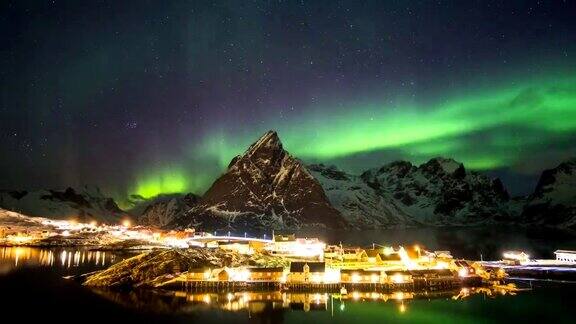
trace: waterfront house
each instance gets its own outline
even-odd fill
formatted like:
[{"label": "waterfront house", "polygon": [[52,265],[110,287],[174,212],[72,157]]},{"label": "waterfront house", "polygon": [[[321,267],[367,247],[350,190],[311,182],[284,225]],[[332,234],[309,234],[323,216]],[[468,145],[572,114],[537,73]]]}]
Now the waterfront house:
[{"label": "waterfront house", "polygon": [[413,279],[412,274],[408,271],[386,271],[386,282],[390,284],[399,284],[412,283]]},{"label": "waterfront house", "polygon": [[346,248],[342,250],[341,258],[343,262],[360,262],[365,261],[367,260],[367,256],[365,250],[358,248]]},{"label": "waterfront house", "polygon": [[187,280],[192,281],[202,281],[209,280],[211,276],[212,272],[210,268],[205,267],[203,268],[197,268],[189,269],[186,276]]},{"label": "waterfront house", "polygon": [[218,281],[229,281],[231,276],[230,275],[230,270],[226,268],[222,269],[217,270],[217,276]]},{"label": "waterfront house", "polygon": [[576,251],[570,250],[558,250],[553,253],[556,255],[556,260],[559,261],[567,262],[576,263]]},{"label": "waterfront house", "polygon": [[400,269],[405,267],[405,265],[400,256],[398,253],[394,252],[395,253],[384,254],[380,254],[380,256],[381,264],[386,267],[391,268],[396,268]]},{"label": "waterfront house", "polygon": [[385,282],[386,276],[386,272],[382,271],[355,269],[354,270],[350,269],[340,270],[340,283],[380,283]]},{"label": "waterfront house", "polygon": [[381,250],[375,249],[367,249],[369,250],[365,250],[367,263],[368,262],[372,264],[381,264],[382,262]]},{"label": "waterfront house", "polygon": [[427,280],[425,281],[434,280],[449,280],[455,278],[455,273],[448,269],[422,269],[420,270],[410,270],[409,272],[413,280]]},{"label": "waterfront house", "polygon": [[276,267],[272,268],[248,268],[249,273],[248,280],[251,281],[278,282],[280,282],[283,276],[284,270],[282,267]]},{"label": "waterfront house", "polygon": [[324,259],[333,259],[337,258],[341,255],[342,251],[342,247],[341,247],[337,245],[328,245],[324,250]]},{"label": "waterfront house", "polygon": [[318,283],[322,282],[324,277],[325,271],[325,262],[291,262],[290,267],[290,271],[287,278],[288,282],[293,283]]}]

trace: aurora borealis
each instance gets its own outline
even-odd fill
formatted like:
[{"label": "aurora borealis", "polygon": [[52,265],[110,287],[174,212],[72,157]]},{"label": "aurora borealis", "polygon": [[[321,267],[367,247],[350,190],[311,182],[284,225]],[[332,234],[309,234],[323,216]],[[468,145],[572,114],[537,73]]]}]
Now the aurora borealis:
[{"label": "aurora borealis", "polygon": [[46,188],[95,184],[122,202],[132,193],[148,198],[162,193],[203,192],[236,154],[240,154],[267,129],[277,130],[287,150],[306,162],[335,164],[347,171],[356,173],[401,158],[418,164],[438,155],[463,161],[468,168],[502,176],[515,193],[529,192],[540,171],[576,154],[576,24],[573,18],[576,5],[568,1],[437,1],[315,1],[255,2],[141,1],[82,3],[71,1],[42,2],[10,1],[2,4],[2,49],[0,53],[0,188]]}]

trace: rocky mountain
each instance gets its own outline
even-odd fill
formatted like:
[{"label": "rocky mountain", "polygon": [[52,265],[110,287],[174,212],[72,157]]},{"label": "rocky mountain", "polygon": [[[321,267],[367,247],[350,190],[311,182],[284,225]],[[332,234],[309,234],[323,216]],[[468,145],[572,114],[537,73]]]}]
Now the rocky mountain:
[{"label": "rocky mountain", "polygon": [[0,207],[21,213],[31,216],[38,216],[56,219],[67,219],[72,218],[82,221],[88,221],[95,220],[100,222],[117,223],[125,213],[119,208],[112,198],[106,197],[98,188],[94,187],[85,186],[80,190],[76,190],[72,188],[68,188],[62,191],[58,190],[16,191],[14,190],[10,191],[6,190],[0,191]]},{"label": "rocky mountain", "polygon": [[145,205],[145,209],[140,211],[138,207],[129,211],[137,216],[137,221],[139,224],[158,227],[163,227],[174,221],[183,215],[195,206],[199,202],[200,197],[192,193],[189,193],[185,195],[180,194],[166,195],[161,195],[155,198],[151,201],[147,201],[141,205]]},{"label": "rocky mountain", "polygon": [[338,169],[334,166],[327,166],[320,164],[316,164],[308,167],[312,174],[321,184],[331,204],[342,214],[349,224],[355,227],[362,228],[385,228],[413,226],[419,224],[413,218],[402,210],[394,200],[386,198],[371,187],[359,176],[348,174]]},{"label": "rocky mountain", "polygon": [[576,159],[572,159],[563,163],[552,169],[546,170],[542,173],[533,194],[528,197],[528,200],[522,212],[522,218],[523,222],[565,227],[576,227]]},{"label": "rocky mountain", "polygon": [[512,217],[508,205],[510,198],[502,183],[497,179],[492,179],[479,173],[466,171],[463,165],[451,159],[435,158],[419,166],[413,165],[409,162],[401,161],[388,164],[380,168],[367,171],[362,174],[361,178],[382,197],[391,202],[413,220],[418,223],[430,225],[471,225],[507,221]]},{"label": "rocky mountain", "polygon": [[176,220],[171,226],[182,227],[192,226],[202,229],[214,229],[227,228],[232,230],[241,229],[292,229],[310,226],[337,228],[345,227],[347,223],[340,213],[331,205],[324,191],[319,183],[302,163],[285,151],[276,132],[269,131],[253,144],[249,148],[244,154],[236,157],[231,161],[226,172],[215,181],[196,206],[183,217]]}]

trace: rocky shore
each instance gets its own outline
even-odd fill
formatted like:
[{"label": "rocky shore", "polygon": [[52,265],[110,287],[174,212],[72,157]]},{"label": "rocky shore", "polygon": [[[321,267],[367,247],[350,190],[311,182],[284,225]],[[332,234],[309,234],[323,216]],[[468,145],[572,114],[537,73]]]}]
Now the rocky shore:
[{"label": "rocky shore", "polygon": [[196,248],[198,249],[165,249],[146,252],[113,265],[108,269],[89,275],[83,285],[95,287],[158,287],[184,273],[189,269],[208,267],[213,268],[247,266],[273,267],[278,266],[287,266],[287,260],[259,253],[247,255],[216,249]]}]

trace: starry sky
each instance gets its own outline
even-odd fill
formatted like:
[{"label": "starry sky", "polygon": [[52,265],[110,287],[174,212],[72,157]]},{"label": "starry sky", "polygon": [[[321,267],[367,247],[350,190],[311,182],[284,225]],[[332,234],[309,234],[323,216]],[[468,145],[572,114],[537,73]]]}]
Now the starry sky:
[{"label": "starry sky", "polygon": [[438,155],[464,162],[467,168],[502,177],[514,194],[530,193],[541,170],[576,155],[576,7],[575,1],[110,1],[55,1],[3,1],[0,10],[0,188],[54,188],[95,184],[122,203],[131,193],[149,197],[162,193],[189,192],[202,193],[226,167],[232,157],[241,153],[267,129],[277,130],[287,150],[308,163],[334,164],[353,174],[399,159],[420,163]]}]

